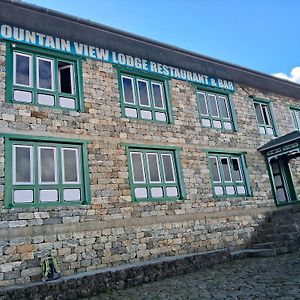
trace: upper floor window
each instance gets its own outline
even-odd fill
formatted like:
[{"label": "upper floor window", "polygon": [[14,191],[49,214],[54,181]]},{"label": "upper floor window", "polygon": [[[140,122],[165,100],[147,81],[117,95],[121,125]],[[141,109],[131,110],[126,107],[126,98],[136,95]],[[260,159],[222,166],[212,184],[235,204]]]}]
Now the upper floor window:
[{"label": "upper floor window", "polygon": [[226,130],[236,130],[236,125],[234,121],[233,112],[229,97],[231,97],[227,94],[224,94],[207,91],[197,90],[197,98],[198,106],[200,114],[201,122],[202,126],[207,127]]},{"label": "upper floor window", "polygon": [[295,130],[300,130],[300,109],[294,108],[291,107],[290,110],[293,122],[293,123]]},{"label": "upper floor window", "polygon": [[71,56],[61,54],[57,52],[52,52],[41,49],[23,46],[18,46],[14,45],[8,45],[9,49],[7,57],[7,72],[13,76],[7,76],[7,101],[12,102],[30,104],[56,108],[69,109],[83,111],[82,99],[82,79],[80,75],[81,68],[79,60]]},{"label": "upper floor window", "polygon": [[259,132],[262,134],[273,135],[277,135],[275,124],[275,121],[272,112],[270,104],[268,101],[262,101],[255,99],[254,100],[254,107],[256,114],[258,124],[259,128]]},{"label": "upper floor window", "polygon": [[225,197],[250,196],[250,188],[248,179],[248,175],[246,171],[244,155],[243,154],[227,153],[219,153],[209,152],[208,155],[209,163],[214,195],[218,197]]},{"label": "upper floor window", "polygon": [[170,123],[171,121],[171,114],[170,103],[168,93],[168,85],[167,80],[154,77],[142,77],[144,76],[129,73],[119,72],[120,92],[121,95],[122,113],[124,117],[141,119],[155,121]]}]

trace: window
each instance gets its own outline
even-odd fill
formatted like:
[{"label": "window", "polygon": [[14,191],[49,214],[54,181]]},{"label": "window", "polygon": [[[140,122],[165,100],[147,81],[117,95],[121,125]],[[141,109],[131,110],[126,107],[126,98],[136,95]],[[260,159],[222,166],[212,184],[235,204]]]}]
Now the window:
[{"label": "window", "polygon": [[168,87],[167,81],[160,78],[157,79],[153,77],[142,77],[139,75],[134,75],[130,73],[119,72],[119,77],[122,112],[124,117],[133,118],[137,118],[145,120],[149,120],[162,122],[171,123],[171,112],[167,93]]},{"label": "window", "polygon": [[127,151],[129,166],[130,182],[133,200],[135,201],[150,200],[170,200],[183,199],[185,196],[182,177],[177,149],[160,149],[144,147],[139,146],[135,147],[128,146]]},{"label": "window", "polygon": [[35,48],[23,46],[14,45],[8,45],[7,59],[8,57],[7,72],[12,74],[12,80],[9,75],[7,78],[7,101],[12,102],[37,105],[48,107],[77,110],[82,112],[83,108],[82,101],[83,97],[82,92],[82,81],[80,71],[81,70],[80,61],[73,57],[63,54],[57,52],[53,53],[42,49]]},{"label": "window", "polygon": [[208,155],[211,177],[213,188],[213,192],[215,196],[220,197],[226,197],[249,196],[250,194],[250,189],[248,177],[246,173],[245,160],[243,154],[239,154],[217,153],[209,152]]},{"label": "window", "polygon": [[22,205],[34,206],[51,205],[84,204],[88,204],[89,200],[88,174],[87,170],[86,143],[79,143],[61,142],[45,140],[15,139],[12,137],[5,140],[6,169],[7,173],[5,186],[6,196],[6,203],[8,207],[16,207]]},{"label": "window", "polygon": [[300,130],[300,109],[294,108],[291,107],[290,110],[292,118],[293,123],[295,130]]},{"label": "window", "polygon": [[224,94],[207,91],[197,90],[197,99],[198,105],[201,121],[202,126],[207,127],[226,130],[236,130],[237,125],[234,123],[233,112],[230,103],[229,94]]},{"label": "window", "polygon": [[256,114],[258,124],[259,128],[259,132],[262,134],[273,135],[277,135],[274,118],[271,110],[270,103],[266,101],[260,101],[255,99],[254,102],[254,107]]}]

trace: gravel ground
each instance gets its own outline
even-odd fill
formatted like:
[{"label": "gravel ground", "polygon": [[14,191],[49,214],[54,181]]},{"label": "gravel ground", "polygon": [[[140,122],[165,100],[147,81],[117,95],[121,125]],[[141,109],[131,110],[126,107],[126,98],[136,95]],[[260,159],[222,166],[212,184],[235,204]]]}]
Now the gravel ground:
[{"label": "gravel ground", "polygon": [[182,275],[124,290],[114,290],[88,299],[91,300],[149,300],[177,300],[212,299],[282,299],[287,300],[300,299],[300,250],[291,254],[287,254],[274,257],[262,258],[248,258],[212,267],[193,273]]}]

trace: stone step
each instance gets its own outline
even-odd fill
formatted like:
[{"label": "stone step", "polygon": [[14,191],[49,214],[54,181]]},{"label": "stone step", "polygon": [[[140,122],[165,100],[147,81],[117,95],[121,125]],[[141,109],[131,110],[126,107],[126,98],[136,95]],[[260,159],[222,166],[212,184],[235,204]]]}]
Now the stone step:
[{"label": "stone step", "polygon": [[267,257],[276,256],[277,254],[277,249],[240,249],[242,250],[232,251],[230,254],[231,258],[234,259],[240,259],[248,257]]},{"label": "stone step", "polygon": [[256,242],[258,243],[275,242],[280,242],[291,241],[295,239],[298,234],[295,232],[293,233],[282,233],[272,234],[268,234],[264,236],[259,236],[256,238]]},{"label": "stone step", "polygon": [[266,243],[258,243],[252,244],[247,247],[250,249],[273,249],[279,246],[279,244],[274,242],[268,242]]}]

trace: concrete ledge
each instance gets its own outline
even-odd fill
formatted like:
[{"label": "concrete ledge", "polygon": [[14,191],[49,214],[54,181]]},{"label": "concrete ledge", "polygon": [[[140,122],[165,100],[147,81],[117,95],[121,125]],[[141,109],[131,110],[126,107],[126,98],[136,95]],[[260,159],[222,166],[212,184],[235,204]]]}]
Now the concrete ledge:
[{"label": "concrete ledge", "polygon": [[160,258],[158,259],[119,266],[64,277],[54,281],[48,282],[41,282],[23,285],[13,286],[6,288],[0,289],[0,300],[15,299],[19,300],[24,299],[38,300],[43,299],[51,300],[57,299],[61,300],[87,298],[112,289],[122,289],[135,286],[144,283],[160,280],[164,278],[196,271],[206,267],[226,262],[230,259],[229,250],[215,250],[217,251],[202,252],[171,257]]}]

